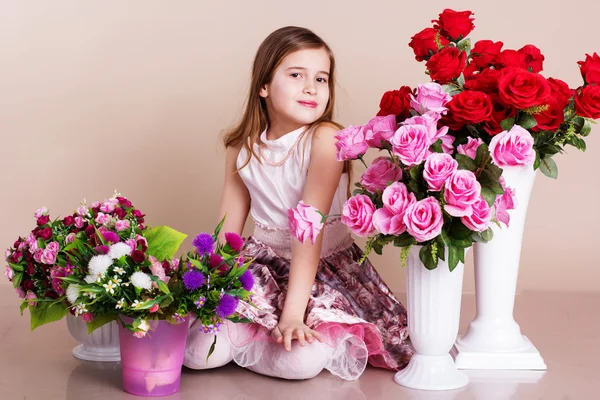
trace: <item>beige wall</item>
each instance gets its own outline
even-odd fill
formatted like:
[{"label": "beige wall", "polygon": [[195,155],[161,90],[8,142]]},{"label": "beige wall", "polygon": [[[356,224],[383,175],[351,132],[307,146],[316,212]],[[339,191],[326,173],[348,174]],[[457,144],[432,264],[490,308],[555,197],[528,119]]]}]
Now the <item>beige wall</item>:
[{"label": "beige wall", "polygon": [[[545,74],[566,80],[573,87],[581,83],[577,63],[586,53],[600,50],[597,35],[593,34],[600,6],[596,1],[553,2],[504,0],[502,7],[495,2],[431,0],[427,2],[377,1],[172,1],[0,1],[0,247],[4,248],[33,227],[32,211],[45,204],[55,215],[71,213],[80,199],[101,200],[117,188],[150,216],[150,223],[170,225],[189,234],[214,228],[221,187],[223,153],[217,141],[220,131],[237,120],[246,90],[251,60],[260,41],[275,28],[293,24],[311,28],[329,42],[337,56],[339,68],[338,120],[345,125],[365,123],[375,112],[382,92],[405,84],[414,86],[426,78],[407,44],[412,35],[428,25],[444,7],[475,10],[477,28],[471,38],[500,40],[513,49],[532,42],[546,54]],[[600,291],[600,240],[597,229],[600,224],[600,166],[600,128],[593,129],[585,155],[571,149],[568,156],[557,157],[561,176],[557,182],[539,175],[536,182],[528,216],[518,289]],[[393,290],[404,291],[404,272],[399,265],[398,249],[388,248],[383,256],[371,258]],[[472,261],[468,261],[465,291],[473,291]]]}]

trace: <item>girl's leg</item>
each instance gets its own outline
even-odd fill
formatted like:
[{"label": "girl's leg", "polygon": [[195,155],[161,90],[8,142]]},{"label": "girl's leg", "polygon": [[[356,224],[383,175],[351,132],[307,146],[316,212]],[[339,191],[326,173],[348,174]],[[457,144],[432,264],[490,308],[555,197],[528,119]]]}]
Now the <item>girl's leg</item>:
[{"label": "girl's leg", "polygon": [[206,358],[215,338],[215,334],[205,333],[201,330],[201,321],[192,319],[190,325],[186,346],[184,361],[185,366],[192,369],[208,369],[222,366],[230,362],[233,358],[228,330],[227,323],[221,325],[220,331],[217,335],[217,340],[215,348],[207,362]]}]

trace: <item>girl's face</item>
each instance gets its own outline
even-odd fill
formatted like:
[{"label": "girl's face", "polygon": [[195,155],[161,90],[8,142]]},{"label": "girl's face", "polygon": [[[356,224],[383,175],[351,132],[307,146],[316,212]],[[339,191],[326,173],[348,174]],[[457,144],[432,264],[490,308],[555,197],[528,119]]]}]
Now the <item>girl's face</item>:
[{"label": "girl's face", "polygon": [[293,130],[305,125],[311,124],[323,115],[329,100],[329,80],[330,62],[328,52],[324,49],[307,49],[297,51],[286,56],[275,71],[271,82],[263,87],[259,95],[265,99],[271,123]]}]

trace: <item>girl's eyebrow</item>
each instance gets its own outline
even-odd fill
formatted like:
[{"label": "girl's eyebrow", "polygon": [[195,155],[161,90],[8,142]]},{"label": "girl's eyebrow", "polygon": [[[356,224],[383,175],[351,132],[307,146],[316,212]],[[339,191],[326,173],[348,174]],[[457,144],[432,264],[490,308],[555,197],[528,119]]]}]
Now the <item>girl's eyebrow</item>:
[{"label": "girl's eyebrow", "polygon": [[[291,69],[306,70],[307,70],[306,68],[302,67],[295,66],[291,66],[291,67],[286,68],[286,71]],[[320,71],[318,72],[326,75],[329,76],[329,73],[325,71]]]}]

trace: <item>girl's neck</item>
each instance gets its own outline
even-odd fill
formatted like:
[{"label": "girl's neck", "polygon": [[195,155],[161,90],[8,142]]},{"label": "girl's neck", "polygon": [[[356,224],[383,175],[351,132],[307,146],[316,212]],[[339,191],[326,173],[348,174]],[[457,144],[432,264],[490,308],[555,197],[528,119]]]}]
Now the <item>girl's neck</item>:
[{"label": "girl's neck", "polygon": [[288,122],[279,122],[275,121],[269,125],[267,129],[266,136],[267,140],[276,140],[284,136],[289,133],[301,128],[306,125],[290,121]]}]

